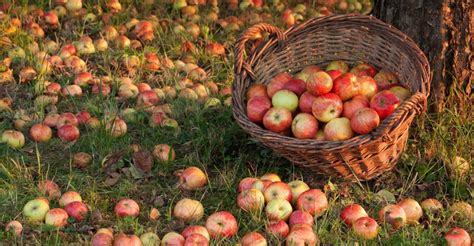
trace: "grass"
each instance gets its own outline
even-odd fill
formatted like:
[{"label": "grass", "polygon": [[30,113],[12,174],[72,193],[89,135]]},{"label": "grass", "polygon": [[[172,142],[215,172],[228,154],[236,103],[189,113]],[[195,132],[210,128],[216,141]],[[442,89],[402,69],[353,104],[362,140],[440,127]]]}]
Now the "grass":
[{"label": "grass", "polygon": [[[379,209],[389,202],[391,193],[398,200],[411,196],[419,201],[432,197],[439,199],[446,206],[456,201],[466,201],[472,204],[474,196],[472,172],[463,178],[450,178],[446,166],[458,155],[472,164],[474,122],[471,115],[460,115],[455,110],[455,105],[449,105],[444,112],[426,114],[416,118],[411,128],[406,149],[395,169],[374,180],[360,184],[344,183],[300,169],[253,140],[235,124],[230,107],[222,106],[207,109],[199,102],[178,99],[166,101],[172,106],[172,117],[179,122],[179,130],[149,127],[145,118],[135,123],[128,123],[128,133],[120,138],[113,138],[103,129],[81,128],[81,138],[73,144],[66,144],[55,137],[48,143],[36,144],[28,139],[24,148],[17,151],[0,144],[0,227],[14,219],[23,221],[21,211],[26,202],[41,195],[36,186],[40,180],[52,179],[60,185],[62,191],[74,190],[80,193],[92,212],[83,223],[71,223],[62,230],[24,224],[24,236],[20,238],[0,230],[0,241],[22,244],[61,245],[67,244],[87,244],[95,230],[101,227],[113,227],[115,232],[122,231],[139,235],[147,231],[156,231],[161,237],[170,230],[180,231],[187,225],[172,218],[172,207],[180,199],[186,197],[201,201],[205,209],[205,217],[216,211],[229,209],[239,221],[239,236],[254,230],[264,232],[265,216],[253,218],[238,208],[236,202],[236,186],[241,179],[248,176],[260,176],[268,172],[278,173],[284,180],[302,179],[315,188],[325,189],[330,203],[328,211],[316,221],[314,228],[323,244],[334,245],[359,244],[370,245],[428,245],[439,244],[444,233],[456,225],[472,232],[473,226],[471,221],[454,217],[447,209],[436,215],[425,215],[421,224],[396,230],[383,225],[377,239],[369,242],[360,241],[338,218],[341,207],[354,202],[360,203],[374,217]],[[174,59],[184,58],[179,46],[183,40],[191,40],[200,50],[192,55],[196,63],[208,71],[211,79],[221,86],[232,84],[233,73],[231,45],[238,33],[225,31],[211,23],[210,39],[226,44],[228,56],[224,57],[210,56],[201,50],[207,41],[202,38],[192,39],[186,35],[171,35],[167,30],[156,30],[156,40],[143,48]],[[62,98],[56,108],[36,109],[32,102],[35,80],[27,84],[2,85],[2,97],[7,93],[14,99],[14,109],[22,108],[41,117],[54,109],[59,112],[87,110],[99,119],[110,112],[118,112],[125,107],[133,107],[135,101],[117,102],[113,96],[99,97],[87,93],[81,99]],[[131,171],[132,161],[130,145],[137,144],[142,149],[151,151],[153,146],[162,143],[170,144],[176,151],[177,159],[171,163],[155,162],[150,177],[141,177]],[[125,76],[123,70],[112,64],[125,54],[144,55],[142,50],[116,50],[105,53],[87,56],[88,67],[97,75]],[[178,177],[173,173],[188,166],[196,166],[206,171],[210,182],[204,189],[196,192],[184,192],[176,188]],[[117,219],[113,213],[113,207],[118,200],[127,197],[140,203],[141,213],[137,219]],[[59,40],[75,41],[83,32],[94,36],[100,29],[96,23],[77,23],[76,29],[66,30]],[[117,183],[110,186],[105,183],[108,177],[103,167],[113,153],[125,153],[115,164],[121,176]],[[173,70],[154,73],[151,84],[158,87],[175,84],[183,75]],[[72,167],[71,156],[78,152],[86,152],[94,156],[91,166],[83,170]],[[137,18],[151,14],[159,14],[160,19],[177,17],[168,4],[153,11],[145,9]],[[13,128],[13,113],[2,112],[0,116],[0,132]],[[16,45],[25,48],[32,39],[22,31],[9,36]],[[49,74],[44,77],[64,85],[72,82],[73,74]],[[133,14],[133,9],[127,6],[128,10],[111,18],[114,25],[124,24]],[[19,60],[15,67],[34,66],[34,56],[27,53],[27,58]],[[159,221],[150,221],[147,216],[151,208],[157,208],[161,214]],[[132,79],[136,81],[148,81],[150,74],[139,71]],[[229,240],[215,241],[214,245],[230,245],[238,242],[239,238],[235,237]],[[6,58],[7,50],[0,48],[0,58]],[[50,5],[47,1],[39,4],[47,9]],[[223,11],[222,16],[236,13],[231,11]],[[58,207],[57,201],[51,201],[51,207]],[[269,238],[272,246],[279,242]],[[195,224],[204,224],[203,218]],[[214,95],[223,101],[224,96]],[[27,127],[23,132],[28,136]]]}]

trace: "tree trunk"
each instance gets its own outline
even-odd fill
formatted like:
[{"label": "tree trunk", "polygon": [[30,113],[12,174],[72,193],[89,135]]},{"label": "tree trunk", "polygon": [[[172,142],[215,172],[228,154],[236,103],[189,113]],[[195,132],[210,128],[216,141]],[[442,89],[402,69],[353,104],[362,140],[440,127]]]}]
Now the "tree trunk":
[{"label": "tree trunk", "polygon": [[472,36],[474,32],[474,4],[472,0],[375,0],[373,14],[378,18],[390,23],[404,32],[414,40],[426,54],[430,62],[433,77],[431,87],[431,100],[433,104],[431,110],[442,111],[447,103],[454,105],[461,114],[471,114],[470,109],[473,102],[472,90],[474,81],[474,40]]}]

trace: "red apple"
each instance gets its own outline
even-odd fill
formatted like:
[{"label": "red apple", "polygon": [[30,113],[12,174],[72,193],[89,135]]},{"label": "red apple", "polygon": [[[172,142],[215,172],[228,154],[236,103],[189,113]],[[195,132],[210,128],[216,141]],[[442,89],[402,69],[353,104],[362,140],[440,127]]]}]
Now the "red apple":
[{"label": "red apple", "polygon": [[137,98],[137,106],[141,108],[151,107],[152,106],[157,104],[160,100],[159,98],[153,90],[148,90],[140,93],[139,94]]},{"label": "red apple", "polygon": [[299,100],[299,108],[302,112],[307,113],[312,113],[312,106],[314,101],[316,97],[312,95],[308,92],[306,90],[301,96]]},{"label": "red apple", "polygon": [[296,74],[295,78],[302,80],[306,82],[309,76],[317,72],[321,71],[321,68],[315,65],[311,65],[307,66],[300,72]]},{"label": "red apple", "polygon": [[358,204],[352,204],[347,206],[342,210],[340,214],[340,218],[343,220],[346,225],[351,226],[358,219],[363,217],[367,217],[368,215],[363,207]]},{"label": "red apple", "polygon": [[359,237],[366,240],[371,240],[377,237],[378,233],[379,227],[376,221],[373,219],[369,217],[362,217],[360,218],[359,218],[353,222],[352,226],[354,233],[355,234]]},{"label": "red apple", "polygon": [[274,221],[284,220],[285,221],[289,218],[293,210],[291,205],[289,201],[285,199],[274,199],[269,201],[265,208],[265,211],[267,216],[269,220]]},{"label": "red apple", "polygon": [[278,220],[280,221],[270,221],[266,226],[266,232],[271,235],[281,238],[286,238],[289,233],[289,228],[288,224],[284,221],[282,220]]},{"label": "red apple", "polygon": [[69,112],[67,112],[60,115],[57,120],[56,127],[58,129],[62,126],[66,125],[70,125],[77,126],[78,124],[78,120],[75,115]]},{"label": "red apple", "polygon": [[428,212],[435,213],[433,212],[437,212],[443,209],[443,205],[438,200],[433,198],[429,198],[422,201],[421,204],[422,209]]},{"label": "red apple", "polygon": [[406,88],[401,86],[391,86],[389,90],[393,92],[399,99],[401,102],[407,99],[411,96],[411,92]]},{"label": "red apple", "polygon": [[135,235],[128,235],[123,233],[119,233],[121,234],[116,235],[114,239],[114,246],[143,246],[139,237]]},{"label": "red apple", "polygon": [[55,227],[62,227],[66,225],[67,224],[68,216],[67,212],[64,210],[60,208],[55,208],[48,211],[45,218],[45,224],[54,226]]},{"label": "red apple", "polygon": [[279,181],[271,183],[271,184],[265,189],[263,194],[267,203],[275,199],[284,199],[290,202],[291,202],[292,198],[292,194],[291,189],[288,184],[285,183],[280,181]]},{"label": "red apple", "polygon": [[344,102],[343,107],[343,111],[342,115],[346,118],[351,119],[355,112],[363,108],[368,108],[369,106],[369,101],[366,96],[360,95],[358,95],[349,100]]},{"label": "red apple", "polygon": [[119,137],[124,136],[127,132],[128,127],[125,121],[117,117],[114,117],[114,118],[107,121],[105,127],[105,128],[112,137]]},{"label": "red apple", "polygon": [[316,119],[315,119],[313,115],[306,113],[299,113],[294,119],[292,123],[292,132],[295,137],[301,139],[313,139],[315,136],[318,130],[318,123]]},{"label": "red apple", "polygon": [[70,217],[74,218],[76,221],[80,222],[84,219],[86,214],[88,213],[88,209],[86,205],[83,202],[79,201],[73,201],[75,202],[68,203],[65,207],[64,209]]},{"label": "red apple", "polygon": [[299,96],[305,92],[306,90],[307,85],[306,85],[305,81],[304,81],[300,79],[291,79],[284,85],[283,89],[285,89],[293,92],[297,95]]},{"label": "red apple", "polygon": [[298,197],[304,192],[310,189],[308,185],[304,182],[299,180],[294,180],[296,181],[289,182],[288,184],[291,190],[292,194],[292,203],[296,203]]},{"label": "red apple", "polygon": [[381,120],[382,120],[391,115],[400,104],[400,101],[396,95],[392,92],[388,90],[385,90],[378,93],[371,99],[370,106],[372,108],[377,112]]},{"label": "red apple", "polygon": [[56,127],[57,125],[58,120],[60,116],[61,115],[53,113],[46,115],[46,116],[43,121],[44,124],[50,127]]},{"label": "red apple", "polygon": [[247,115],[250,121],[254,122],[255,123],[261,123],[265,114],[271,107],[271,102],[269,98],[265,96],[253,96],[247,103]]},{"label": "red apple", "polygon": [[380,210],[378,214],[379,218],[379,219],[382,223],[386,223],[391,224],[394,229],[397,229],[405,225],[407,221],[406,214],[403,208],[397,205],[389,204]]},{"label": "red apple", "polygon": [[289,129],[291,127],[292,121],[292,115],[290,111],[284,108],[270,108],[265,114],[263,118],[263,123],[266,129],[267,129],[274,132],[282,132]]},{"label": "red apple", "polygon": [[351,127],[350,120],[344,117],[340,117],[342,118],[336,118],[327,123],[324,128],[324,139],[330,141],[341,141],[346,140],[352,138],[353,134],[352,128]]},{"label": "red apple", "polygon": [[36,124],[32,126],[30,130],[30,136],[34,142],[46,142],[50,140],[52,136],[52,131],[50,127],[44,124]]},{"label": "red apple", "polygon": [[86,124],[86,123],[91,117],[91,115],[86,111],[82,111],[78,113],[77,112],[76,117],[78,124]]},{"label": "red apple", "polygon": [[360,86],[357,80],[356,76],[350,73],[345,73],[337,78],[333,83],[333,92],[338,95],[341,99],[343,101],[345,101],[355,96],[360,94]]},{"label": "red apple", "polygon": [[39,182],[37,187],[38,187],[39,192],[43,194],[49,198],[58,198],[61,196],[61,192],[59,187],[54,181],[50,180],[44,180]]},{"label": "red apple", "polygon": [[260,233],[256,232],[250,232],[243,236],[240,241],[241,242],[241,246],[267,246],[267,242],[266,240]]},{"label": "red apple", "polygon": [[295,225],[300,224],[307,224],[311,226],[314,224],[314,220],[313,216],[309,213],[304,211],[299,210],[295,210],[290,216],[289,221],[289,226],[292,227]]},{"label": "red apple", "polygon": [[262,84],[252,84],[247,91],[246,96],[248,101],[249,100],[256,96],[268,97],[267,90],[267,86]]},{"label": "red apple", "polygon": [[304,224],[299,224],[292,228],[287,238],[286,239],[286,245],[289,246],[299,245],[310,246],[316,246],[319,240],[317,236],[314,232],[311,226]]},{"label": "red apple", "polygon": [[17,236],[21,236],[23,229],[23,228],[22,224],[18,221],[14,220],[15,221],[11,221],[6,224],[5,229],[6,232],[11,232],[15,234]]},{"label": "red apple", "polygon": [[61,90],[63,96],[82,96],[83,94],[81,87],[75,84],[71,84],[73,85],[67,85],[62,88],[62,92]]},{"label": "red apple", "polygon": [[193,234],[188,237],[186,237],[184,244],[184,246],[208,246],[209,244],[209,239],[200,234]]},{"label": "red apple", "polygon": [[342,72],[343,73],[347,73],[349,71],[349,67],[347,63],[343,61],[339,60],[335,60],[337,61],[331,61],[327,66],[325,70],[327,71],[334,70],[338,70]]},{"label": "red apple", "polygon": [[203,187],[207,184],[207,177],[205,173],[200,169],[197,167],[187,167],[179,176],[179,181],[180,187],[181,187],[186,190],[196,190]]},{"label": "red apple", "polygon": [[407,198],[409,199],[404,199],[397,203],[398,206],[402,207],[405,212],[408,225],[409,224],[418,224],[419,219],[422,217],[423,213],[422,209],[420,205],[416,200],[411,199]]},{"label": "red apple", "polygon": [[239,193],[245,191],[243,190],[247,190],[251,189],[253,184],[257,179],[252,177],[247,177],[243,179],[239,182],[238,191]]},{"label": "red apple", "polygon": [[154,157],[155,158],[161,161],[170,161],[175,160],[176,156],[174,149],[170,146],[166,144],[157,144],[159,145],[155,145],[153,149],[153,153],[152,153]]},{"label": "red apple", "polygon": [[300,210],[308,212],[313,216],[318,217],[328,208],[328,202],[325,193],[318,189],[313,189],[306,191],[300,195],[297,199],[296,206],[298,210]]},{"label": "red apple", "polygon": [[376,70],[372,65],[365,63],[361,63],[351,69],[350,72],[357,76],[367,76],[374,77],[376,74]]},{"label": "red apple", "polygon": [[57,133],[59,138],[65,141],[73,141],[77,140],[80,136],[80,134],[79,130],[76,126],[72,125],[64,125],[60,127],[59,128]]},{"label": "red apple", "polygon": [[74,191],[67,191],[60,197],[59,201],[59,205],[62,207],[64,207],[70,203],[73,202],[77,201],[82,202],[82,199],[79,193]]},{"label": "red apple", "polygon": [[267,93],[270,98],[278,91],[283,89],[283,88],[288,81],[292,79],[291,75],[287,73],[280,73],[273,78],[267,86]]},{"label": "red apple", "polygon": [[113,244],[113,235],[111,230],[109,229],[101,228],[103,229],[99,229],[96,234],[92,237],[91,244],[91,246],[112,246]]},{"label": "red apple", "polygon": [[371,98],[377,93],[378,89],[376,81],[371,77],[367,76],[360,76],[362,77],[357,77],[357,81],[359,84],[359,90],[360,94],[365,96],[370,99]]},{"label": "red apple", "polygon": [[263,208],[265,204],[265,198],[261,191],[257,189],[251,189],[245,190],[238,195],[237,200],[238,206],[245,211],[252,212],[250,213],[255,213],[260,212]]},{"label": "red apple", "polygon": [[446,241],[448,246],[471,246],[471,238],[467,231],[461,228],[453,228],[447,232],[444,238]]},{"label": "red apple", "polygon": [[323,71],[319,71],[319,72],[314,73],[309,76],[308,77],[306,81],[306,88],[309,93],[315,96],[319,96],[330,92],[333,87],[333,81],[330,75]]},{"label": "red apple", "polygon": [[298,97],[294,92],[287,90],[280,90],[275,93],[272,98],[272,103],[273,107],[278,108],[284,108],[290,111],[291,112],[295,112],[298,107]]},{"label": "red apple", "polygon": [[187,227],[182,231],[181,235],[185,238],[187,238],[194,234],[198,234],[203,236],[208,240],[210,240],[210,236],[208,231],[205,227],[197,225],[192,225]]},{"label": "red apple", "polygon": [[129,217],[127,216],[133,217],[137,217],[139,214],[140,210],[139,206],[134,200],[130,199],[124,199],[126,198],[122,199],[116,204],[114,209],[116,216],[121,217]]},{"label": "red apple", "polygon": [[316,119],[322,122],[328,122],[340,116],[343,110],[343,103],[339,96],[333,93],[328,93],[323,95],[316,97],[313,102],[312,109],[312,113]]},{"label": "red apple", "polygon": [[222,238],[220,237],[228,238],[232,237],[237,234],[238,229],[238,225],[236,220],[234,216],[230,212],[224,211],[220,211],[214,213],[210,215],[206,221],[205,225],[209,233],[212,238]]},{"label": "red apple", "polygon": [[377,87],[381,90],[385,90],[389,88],[393,85],[398,83],[399,82],[397,77],[394,73],[384,70],[380,70],[374,77],[374,78],[377,84]]},{"label": "red apple", "polygon": [[351,127],[353,131],[359,134],[368,134],[380,124],[380,120],[379,116],[375,110],[371,108],[363,108],[359,110],[358,110],[351,119],[350,122]]},{"label": "red apple", "polygon": [[333,81],[343,74],[343,72],[339,70],[330,70],[325,72],[331,77]]}]

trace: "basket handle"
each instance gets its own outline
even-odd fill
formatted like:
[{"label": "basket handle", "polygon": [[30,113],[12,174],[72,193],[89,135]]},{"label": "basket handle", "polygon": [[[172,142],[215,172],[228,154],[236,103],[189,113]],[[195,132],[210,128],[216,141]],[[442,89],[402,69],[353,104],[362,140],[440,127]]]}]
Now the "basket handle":
[{"label": "basket handle", "polygon": [[249,74],[254,75],[250,67],[247,62],[244,61],[245,45],[247,41],[256,39],[256,38],[260,37],[262,32],[267,32],[271,34],[275,34],[278,41],[282,41],[286,39],[286,34],[276,27],[272,25],[264,23],[259,23],[251,27],[244,32],[237,41],[235,45],[235,74],[240,74],[244,68]]},{"label": "basket handle", "polygon": [[401,120],[401,118],[405,112],[409,112],[409,114],[420,114],[426,111],[427,107],[427,99],[426,95],[420,92],[417,92],[409,99],[403,103],[397,111],[391,118],[390,120],[383,124],[384,125],[378,128],[382,130],[374,132],[373,136],[374,140],[376,138],[388,136],[387,134],[391,131],[394,125]]}]

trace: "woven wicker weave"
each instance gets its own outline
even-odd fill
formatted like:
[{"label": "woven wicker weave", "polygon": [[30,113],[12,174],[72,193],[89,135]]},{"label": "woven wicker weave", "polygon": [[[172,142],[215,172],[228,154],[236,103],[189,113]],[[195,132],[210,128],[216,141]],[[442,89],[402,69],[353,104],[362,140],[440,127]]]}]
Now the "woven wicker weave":
[{"label": "woven wicker weave", "polygon": [[[234,116],[240,126],[253,137],[297,165],[308,168],[318,173],[348,180],[369,180],[394,167],[403,151],[407,141],[409,128],[415,116],[426,110],[431,78],[429,64],[424,54],[410,38],[395,28],[371,16],[357,15],[334,15],[325,17],[312,19],[283,32],[277,28],[267,24],[258,24],[245,31],[235,44],[235,79],[233,87],[233,110]],[[302,140],[273,133],[250,121],[246,115],[246,91],[252,83],[258,82],[266,84],[276,75],[282,72],[296,73],[309,64],[324,66],[332,60],[342,60],[352,64],[362,61],[375,65],[379,69],[383,68],[395,73],[403,84],[415,93],[402,103],[391,116],[383,120],[378,128],[370,134],[357,136],[345,141],[330,141]],[[272,34],[267,41],[263,42],[246,55],[245,51],[251,40],[265,32]]]}]

